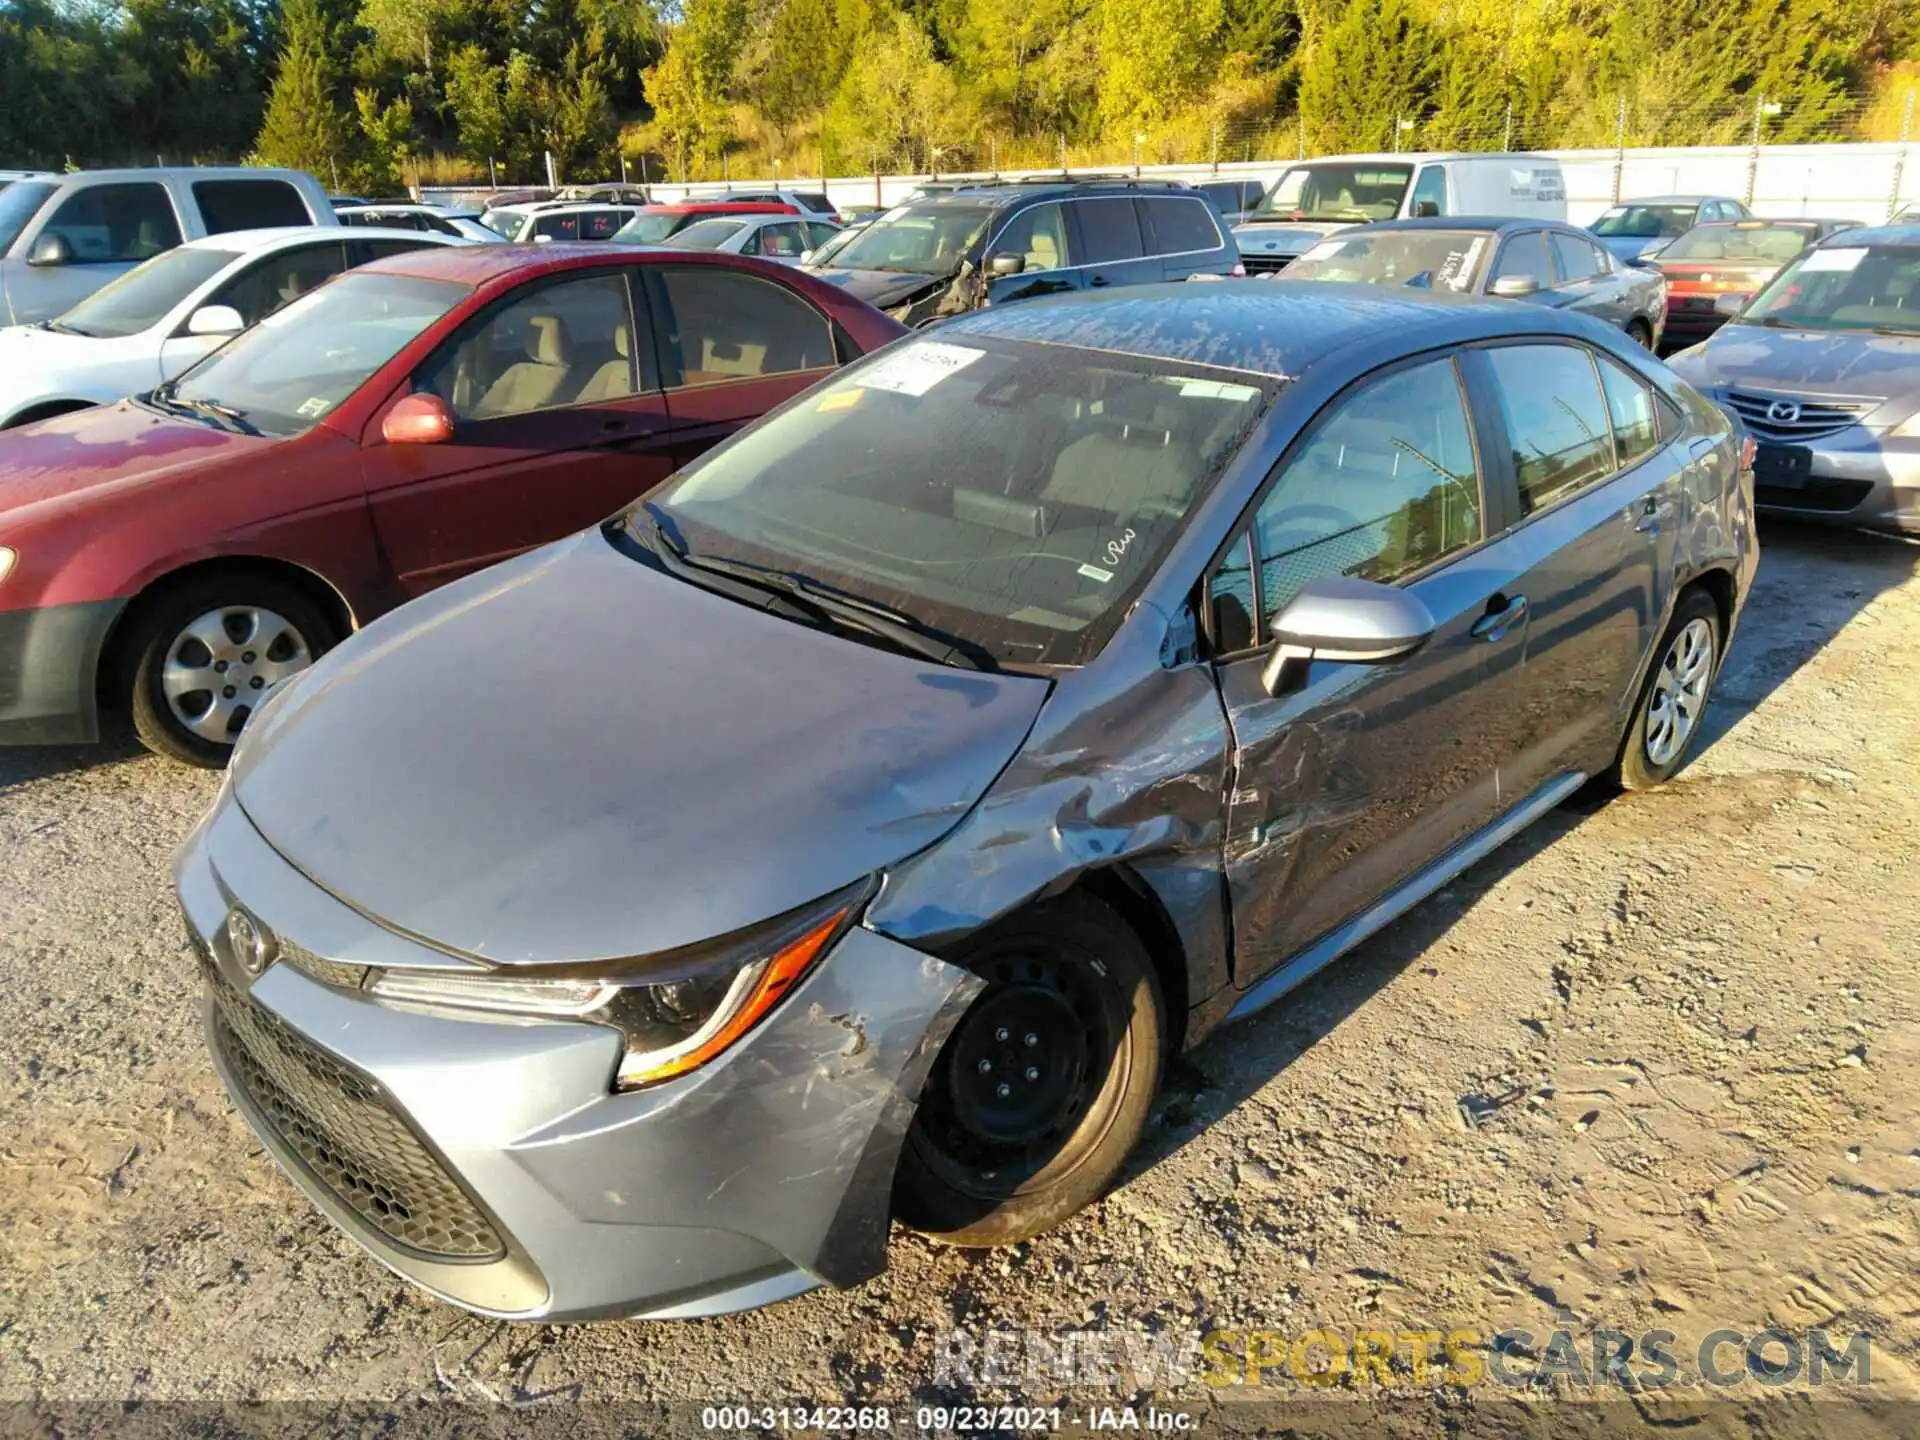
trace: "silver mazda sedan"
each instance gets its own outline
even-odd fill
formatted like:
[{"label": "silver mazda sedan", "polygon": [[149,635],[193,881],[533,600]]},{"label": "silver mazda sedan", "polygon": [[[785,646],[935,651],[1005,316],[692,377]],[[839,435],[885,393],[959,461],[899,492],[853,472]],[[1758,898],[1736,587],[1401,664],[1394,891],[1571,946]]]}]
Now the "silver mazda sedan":
[{"label": "silver mazda sedan", "polygon": [[1705,342],[1672,358],[1675,371],[1738,417],[1757,441],[1756,492],[1759,508],[1802,518],[1920,536],[1920,224],[1841,231],[1789,264],[1749,302],[1726,296],[1733,317]]},{"label": "silver mazda sedan", "polygon": [[269,698],[239,743],[226,789],[177,857],[178,889],[205,972],[214,1063],[258,1138],[329,1217],[395,1272],[471,1310],[530,1320],[710,1315],[869,1278],[884,1268],[890,1219],[967,1246],[1030,1238],[1102,1195],[1142,1132],[1165,1063],[1222,1023],[1271,1004],[1593,778],[1636,789],[1666,780],[1685,760],[1756,567],[1749,456],[1735,426],[1616,329],[1551,310],[1331,284],[1220,282],[990,308],[897,343],[827,378],[601,526],[454,583],[371,625]]}]

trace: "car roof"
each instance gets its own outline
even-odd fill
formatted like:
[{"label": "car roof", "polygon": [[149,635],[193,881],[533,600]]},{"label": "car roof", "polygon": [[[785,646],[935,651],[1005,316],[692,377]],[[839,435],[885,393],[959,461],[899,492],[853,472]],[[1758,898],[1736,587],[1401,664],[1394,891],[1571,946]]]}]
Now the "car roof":
[{"label": "car roof", "polygon": [[1920,222],[1853,228],[1842,231],[1832,238],[1840,240],[1845,248],[1879,245],[1920,245]]},{"label": "car roof", "polygon": [[409,229],[364,226],[310,225],[265,228],[226,232],[185,240],[180,248],[217,250],[253,253],[293,247],[301,243],[316,240],[346,241],[373,238],[420,239],[423,232]]},{"label": "car roof", "polygon": [[651,204],[641,208],[647,213],[733,215],[790,215],[793,207],[768,202],[729,201],[716,200],[661,203]]},{"label": "car roof", "polygon": [[1709,201],[1733,201],[1734,197],[1715,194],[1667,194],[1624,198],[1608,208],[1617,209],[1640,205],[1673,204],[1697,204]]},{"label": "car roof", "polygon": [[916,207],[977,208],[983,203],[993,206],[1006,205],[1024,199],[1089,196],[1154,195],[1180,195],[1205,200],[1183,180],[1057,180],[1033,179],[1014,182],[987,182],[952,191],[921,196],[901,203]]},{"label": "car roof", "polygon": [[1506,334],[1590,334],[1593,322],[1548,308],[1433,291],[1413,292],[1349,283],[1248,279],[1132,286],[1098,295],[1075,293],[975,311],[941,323],[940,339],[975,334],[1211,366],[1280,378],[1296,375],[1323,358],[1362,341],[1392,339],[1404,353],[1444,344]]},{"label": "car roof", "polygon": [[1529,217],[1495,216],[1443,216],[1409,218],[1371,223],[1362,228],[1366,231],[1438,230],[1464,230],[1497,233],[1521,229],[1544,229],[1564,231],[1587,237],[1586,232],[1565,222]]},{"label": "car roof", "polygon": [[[357,267],[353,273],[371,272],[453,282],[477,288],[505,278],[521,281],[569,269],[603,265],[629,264],[650,259],[680,263],[758,264],[709,251],[595,242],[559,241],[540,244],[477,244],[437,246],[378,259]],[[404,232],[414,239],[418,232]]]},{"label": "car roof", "polygon": [[177,175],[192,178],[219,179],[248,179],[269,178],[279,180],[310,179],[304,171],[274,167],[169,165],[150,167],[127,167],[81,170],[45,176],[60,181],[114,182],[152,180],[164,175]]}]

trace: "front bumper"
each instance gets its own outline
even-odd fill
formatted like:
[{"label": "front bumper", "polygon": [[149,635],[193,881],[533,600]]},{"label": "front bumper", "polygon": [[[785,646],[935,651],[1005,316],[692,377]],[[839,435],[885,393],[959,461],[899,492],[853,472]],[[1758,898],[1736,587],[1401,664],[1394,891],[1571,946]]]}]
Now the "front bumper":
[{"label": "front bumper", "polygon": [[0,745],[90,743],[100,738],[95,686],[99,662],[109,632],[125,603],[119,599],[0,612]]},{"label": "front bumper", "polygon": [[442,1298],[480,1313],[516,1319],[683,1318],[753,1308],[823,1284],[852,1285],[884,1269],[892,1175],[918,1092],[941,1044],[981,984],[974,976],[861,928],[849,932],[766,1021],[719,1059],[680,1080],[625,1094],[609,1089],[621,1039],[607,1026],[389,1006],[279,961],[250,977],[226,941],[226,914],[237,901],[286,946],[348,966],[458,963],[381,927],[313,885],[267,845],[226,790],[175,860],[179,895],[208,978],[207,1029],[221,1080],[261,1142],[323,1213],[384,1265]]},{"label": "front bumper", "polygon": [[1766,484],[1764,464],[1757,472],[1756,501],[1760,511],[1818,522],[1837,523],[1903,534],[1920,534],[1920,440],[1894,441],[1857,426],[1830,437],[1803,444],[1809,455],[1809,472],[1802,485],[1784,486]]}]

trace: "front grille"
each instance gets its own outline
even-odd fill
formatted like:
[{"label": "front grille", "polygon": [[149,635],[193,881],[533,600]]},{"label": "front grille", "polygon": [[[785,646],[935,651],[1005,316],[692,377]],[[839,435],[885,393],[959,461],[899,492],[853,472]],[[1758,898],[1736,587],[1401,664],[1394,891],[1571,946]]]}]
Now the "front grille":
[{"label": "front grille", "polygon": [[1243,252],[1241,257],[1244,267],[1249,275],[1276,273],[1285,269],[1296,256],[1259,255]]},{"label": "front grille", "polygon": [[[1847,428],[1882,402],[1876,398],[1812,399],[1789,395],[1736,390],[1726,391],[1726,403],[1758,439],[1782,442],[1801,442],[1829,436]],[[1786,413],[1775,414],[1775,407],[1792,407]]]},{"label": "front grille", "polygon": [[1788,487],[1756,485],[1754,498],[1759,505],[1808,511],[1839,513],[1854,509],[1866,499],[1873,489],[1873,482],[1867,481],[1816,476],[1808,479],[1804,486]]},{"label": "front grille", "polygon": [[220,1052],[250,1100],[314,1176],[362,1218],[397,1245],[427,1258],[462,1261],[498,1260],[506,1254],[501,1239],[479,1208],[392,1109],[380,1088],[247,999],[215,972],[211,978],[216,1007],[215,1030]]}]

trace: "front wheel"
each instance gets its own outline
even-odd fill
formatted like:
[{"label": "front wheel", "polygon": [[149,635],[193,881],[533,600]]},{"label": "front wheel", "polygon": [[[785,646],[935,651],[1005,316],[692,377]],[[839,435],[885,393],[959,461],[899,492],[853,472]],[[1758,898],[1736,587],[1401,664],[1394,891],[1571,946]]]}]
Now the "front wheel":
[{"label": "front wheel", "polygon": [[1723,640],[1719,608],[1710,596],[1696,589],[1683,596],[1656,652],[1656,658],[1637,703],[1634,718],[1616,764],[1614,779],[1621,789],[1648,789],[1665,782],[1679,770],[1699,730],[1717,672]]},{"label": "front wheel", "polygon": [[1069,895],[1034,908],[976,936],[954,960],[985,979],[986,986],[948,1039],[932,1070],[906,1141],[895,1183],[895,1212],[904,1223],[944,1242],[966,1246],[1009,1244],[1028,1239],[1064,1221],[1104,1193],[1144,1129],[1160,1077],[1166,1025],[1159,987],[1144,945],[1112,909],[1086,895]]},{"label": "front wheel", "polygon": [[217,769],[225,764],[244,725],[273,685],[307,668],[339,638],[324,612],[299,590],[271,577],[237,574],[192,581],[158,598],[136,618],[124,652],[130,657],[130,711],[137,737],[152,751],[183,763]]}]

